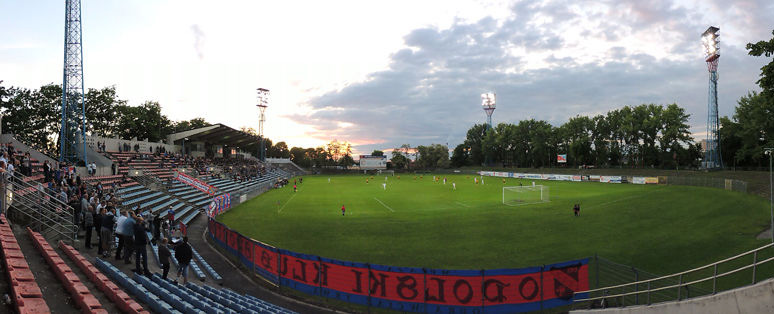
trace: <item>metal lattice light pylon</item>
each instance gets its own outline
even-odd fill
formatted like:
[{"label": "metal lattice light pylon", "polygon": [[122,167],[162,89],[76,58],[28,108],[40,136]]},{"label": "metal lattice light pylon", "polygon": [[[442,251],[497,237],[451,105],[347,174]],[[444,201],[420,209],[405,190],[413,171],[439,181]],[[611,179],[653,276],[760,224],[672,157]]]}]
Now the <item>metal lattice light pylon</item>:
[{"label": "metal lattice light pylon", "polygon": [[61,124],[60,139],[60,161],[74,163],[80,159],[86,162],[85,139],[85,100],[83,74],[82,38],[81,15],[81,0],[66,0],[64,47],[64,61],[63,74]]},{"label": "metal lattice light pylon", "polygon": [[491,119],[493,112],[496,108],[496,95],[493,93],[485,93],[481,95],[482,99],[482,107],[485,112],[487,116],[487,126],[492,129],[492,119]]},{"label": "metal lattice light pylon", "polygon": [[718,82],[717,69],[719,58],[718,34],[719,28],[710,26],[702,35],[706,56],[705,60],[707,64],[709,73],[708,106],[707,131],[705,146],[704,159],[702,163],[704,169],[715,169],[722,168],[722,161],[720,152],[719,137],[718,132],[719,128],[718,109],[717,80]]},{"label": "metal lattice light pylon", "polygon": [[269,89],[259,88],[257,89],[258,95],[258,102],[257,107],[259,108],[260,114],[259,118],[258,135],[260,138],[260,145],[259,158],[262,162],[265,161],[266,155],[265,145],[264,130],[265,115],[265,111],[268,105],[270,92]]}]

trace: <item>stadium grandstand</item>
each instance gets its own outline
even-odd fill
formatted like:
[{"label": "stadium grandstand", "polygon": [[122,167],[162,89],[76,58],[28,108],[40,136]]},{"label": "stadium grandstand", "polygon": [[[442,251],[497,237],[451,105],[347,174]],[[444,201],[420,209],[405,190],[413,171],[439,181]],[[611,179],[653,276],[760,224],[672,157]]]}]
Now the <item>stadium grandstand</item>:
[{"label": "stadium grandstand", "polygon": [[[303,170],[288,160],[274,158],[262,162],[247,152],[257,150],[258,137],[220,124],[169,135],[166,143],[87,136],[86,152],[89,162],[79,166],[57,161],[19,141],[11,134],[0,135],[0,169],[4,194],[0,219],[0,244],[6,276],[0,279],[0,289],[6,293],[5,311],[24,313],[202,313],[293,313],[325,310],[281,298],[258,285],[244,285],[245,276],[232,271],[234,265],[204,241],[203,232],[207,225],[207,216],[268,190],[284,186],[290,178],[303,174]],[[190,274],[182,277],[175,272],[181,267],[177,251],[186,240],[190,253],[180,261],[189,260]],[[166,279],[160,279],[170,259],[175,266]],[[150,258],[141,258],[137,251],[147,251]],[[126,225],[127,217],[135,222],[134,227]],[[168,246],[161,243],[162,237],[170,240]]]}]

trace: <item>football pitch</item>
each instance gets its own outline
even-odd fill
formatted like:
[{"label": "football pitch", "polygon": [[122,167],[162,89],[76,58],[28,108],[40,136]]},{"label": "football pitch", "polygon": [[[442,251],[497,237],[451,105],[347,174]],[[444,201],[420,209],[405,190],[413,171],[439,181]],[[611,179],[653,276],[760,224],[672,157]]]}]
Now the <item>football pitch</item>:
[{"label": "football pitch", "polygon": [[[710,263],[768,243],[754,238],[769,224],[769,201],[756,196],[711,188],[680,186],[619,184],[584,182],[534,181],[550,188],[550,202],[517,206],[502,205],[502,186],[532,185],[533,180],[484,177],[484,184],[474,184],[472,175],[436,175],[448,180],[447,184],[432,181],[433,174],[386,176],[386,191],[383,187],[386,175],[306,176],[294,193],[292,179],[289,186],[267,192],[218,217],[225,224],[243,234],[271,245],[296,252],[343,260],[395,266],[459,269],[487,269],[527,267],[598,255],[608,259],[654,272],[664,274]],[[575,203],[581,203],[580,217],[573,216],[572,208]],[[342,217],[341,206],[347,207]]]}]

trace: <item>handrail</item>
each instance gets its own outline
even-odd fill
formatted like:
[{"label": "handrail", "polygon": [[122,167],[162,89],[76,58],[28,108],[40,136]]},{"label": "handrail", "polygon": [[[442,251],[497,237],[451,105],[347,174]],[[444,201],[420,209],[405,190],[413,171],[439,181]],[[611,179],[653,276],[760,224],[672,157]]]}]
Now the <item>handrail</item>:
[{"label": "handrail", "polygon": [[[7,198],[6,193],[17,191],[14,195],[13,204],[14,208],[20,213],[39,223],[39,226],[47,228],[38,230],[43,233],[54,232],[67,239],[71,242],[75,241],[77,227],[74,222],[74,215],[69,204],[63,202],[54,195],[49,194],[45,188],[38,189],[43,186],[39,183],[34,185],[24,180],[26,177],[18,173],[13,175],[2,175],[0,185],[2,185],[2,194],[0,197]],[[24,193],[18,193],[24,190],[31,191]]]},{"label": "handrail", "polygon": [[659,277],[635,282],[622,284],[600,288],[592,289],[585,291],[580,291],[576,293],[589,293],[596,292],[613,289],[620,288],[637,284],[644,284],[655,281],[662,280],[677,276],[682,275],[701,270],[733,260],[738,258],[764,249],[769,247],[774,246],[773,242],[763,246],[737,255],[711,264],[709,264],[689,270]]},{"label": "handrail", "polygon": [[[757,260],[758,252],[769,248],[774,247],[774,243],[770,243],[758,248],[709,264],[684,271],[664,276],[622,284],[576,292],[576,295],[586,294],[590,297],[574,299],[575,304],[606,299],[612,299],[630,296],[636,296],[664,290],[674,289],[692,285],[711,280],[715,281],[720,278],[748,269],[753,268],[753,283],[755,283],[756,266],[774,261],[774,256],[760,261]],[[732,261],[754,253],[754,258],[753,262],[719,274],[717,272],[718,265]],[[712,275],[702,278],[687,282],[682,282],[682,276],[692,273],[710,268],[715,266],[715,271]],[[597,292],[601,292],[605,293],[610,290],[626,288],[636,286],[635,291],[601,296],[591,297],[591,293]],[[675,278],[676,277],[680,278],[678,283],[660,287],[651,288],[651,283],[662,280]],[[646,285],[647,289],[640,290],[642,285]],[[713,295],[716,291],[714,282],[713,284]],[[679,292],[676,299],[680,300]],[[650,303],[648,298],[648,304]]]},{"label": "handrail", "polygon": [[[18,180],[14,180],[13,183],[15,185],[22,185],[24,189],[25,188],[32,188],[37,189],[37,185],[33,185],[23,179],[29,178],[21,173],[15,172],[9,177],[12,177]],[[45,186],[43,186],[44,190],[44,194],[45,193],[50,196],[53,201],[59,203],[63,206],[70,207],[70,205],[64,202],[63,202],[54,196],[46,192],[46,190]]]}]

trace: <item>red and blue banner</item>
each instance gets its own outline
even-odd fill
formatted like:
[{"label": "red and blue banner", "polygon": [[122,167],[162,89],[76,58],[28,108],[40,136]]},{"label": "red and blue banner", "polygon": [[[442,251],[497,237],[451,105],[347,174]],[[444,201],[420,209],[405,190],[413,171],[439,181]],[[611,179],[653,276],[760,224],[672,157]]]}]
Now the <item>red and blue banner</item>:
[{"label": "red and blue banner", "polygon": [[231,205],[230,202],[230,193],[224,193],[224,194],[214,197],[207,208],[209,217],[213,217],[225,212],[229,210]]},{"label": "red and blue banner", "polygon": [[567,161],[567,155],[565,154],[558,154],[557,157],[557,163],[566,163]]},{"label": "red and blue banner", "polygon": [[242,263],[270,282],[306,293],[363,305],[412,312],[485,313],[507,313],[533,311],[571,304],[574,298],[581,298],[586,296],[574,292],[588,290],[588,259],[577,260],[548,265],[516,269],[472,270],[451,270],[398,267],[342,261],[278,249],[243,236],[211,218],[209,224],[209,236],[220,246],[240,259]]},{"label": "red and blue banner", "polygon": [[193,177],[187,175],[178,171],[175,171],[173,177],[177,180],[183,183],[193,187],[202,192],[206,193],[213,196],[216,192],[216,188],[200,180]]}]

